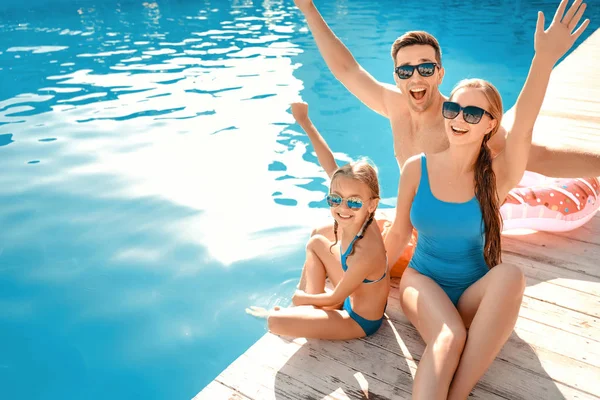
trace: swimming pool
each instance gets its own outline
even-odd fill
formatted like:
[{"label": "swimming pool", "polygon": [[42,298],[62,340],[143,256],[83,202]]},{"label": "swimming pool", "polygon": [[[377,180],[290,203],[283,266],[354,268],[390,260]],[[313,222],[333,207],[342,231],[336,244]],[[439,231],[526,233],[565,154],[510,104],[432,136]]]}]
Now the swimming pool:
[{"label": "swimming pool", "polygon": [[[25,3],[10,0],[0,5],[0,225],[0,387],[7,398],[93,399],[100,398],[191,398],[266,331],[263,322],[244,314],[248,305],[288,304],[301,269],[304,245],[310,226],[325,219],[325,176],[286,107],[301,96],[310,104],[312,118],[342,160],[367,155],[378,165],[385,203],[393,205],[398,177],[388,122],[363,106],[330,75],[292,1],[99,1],[35,0]],[[392,82],[389,48],[396,36],[409,29],[426,29],[441,39],[446,75],[442,90],[447,93],[460,78],[476,76],[489,79],[501,90],[507,108],[513,105],[529,66],[537,8],[553,15],[555,1],[472,3],[449,1],[424,3],[417,8],[398,8],[398,2],[386,0],[375,3],[365,1],[317,2],[326,19],[366,69],[379,79]],[[599,27],[600,11],[592,5],[587,13],[593,22],[582,39]]]}]

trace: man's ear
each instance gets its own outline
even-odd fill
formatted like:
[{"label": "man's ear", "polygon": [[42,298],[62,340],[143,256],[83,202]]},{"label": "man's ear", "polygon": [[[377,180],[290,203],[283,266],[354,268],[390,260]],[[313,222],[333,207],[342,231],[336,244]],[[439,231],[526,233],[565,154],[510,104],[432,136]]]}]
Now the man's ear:
[{"label": "man's ear", "polygon": [[438,86],[442,84],[443,78],[445,74],[445,70],[444,68],[440,66],[438,72]]},{"label": "man's ear", "polygon": [[391,73],[393,73],[393,78],[395,83],[398,88],[399,86],[399,79],[395,71],[395,70]]}]

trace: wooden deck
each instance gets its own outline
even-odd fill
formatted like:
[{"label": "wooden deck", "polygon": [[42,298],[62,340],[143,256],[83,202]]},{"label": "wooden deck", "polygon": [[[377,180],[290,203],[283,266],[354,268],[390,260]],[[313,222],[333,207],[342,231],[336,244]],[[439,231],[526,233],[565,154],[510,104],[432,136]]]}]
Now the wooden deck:
[{"label": "wooden deck", "polygon": [[[600,213],[587,224],[577,230],[564,234],[537,233],[524,236],[503,236],[504,261],[520,265],[527,278],[527,287],[515,330],[497,358],[471,394],[473,399],[522,399],[526,400],[573,399],[600,399]],[[410,399],[412,380],[425,344],[400,309],[397,290],[392,290],[388,304],[387,317],[381,329],[373,337],[341,342],[283,338],[270,334],[265,335],[196,396],[194,400],[235,399],[267,400],[272,399]],[[544,107],[536,125],[535,136],[551,145],[568,146],[572,145],[600,151],[600,70],[596,68],[578,68],[578,64],[593,66],[595,55],[600,54],[600,28],[554,70]]]}]

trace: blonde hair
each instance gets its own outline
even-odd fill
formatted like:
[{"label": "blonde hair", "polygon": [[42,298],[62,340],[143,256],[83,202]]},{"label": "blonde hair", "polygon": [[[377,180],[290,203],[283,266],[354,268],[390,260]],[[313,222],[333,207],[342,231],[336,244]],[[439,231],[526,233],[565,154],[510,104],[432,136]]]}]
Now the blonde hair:
[{"label": "blonde hair", "polygon": [[480,205],[484,224],[485,233],[484,257],[489,269],[501,263],[501,242],[502,220],[500,214],[500,201],[497,190],[496,177],[492,167],[492,157],[491,152],[487,144],[489,140],[499,129],[503,113],[502,99],[497,89],[490,83],[481,79],[467,79],[459,82],[451,92],[450,99],[461,89],[476,89],[481,91],[485,96],[488,102],[487,110],[497,122],[494,128],[484,136],[475,166],[475,175],[474,180],[476,197]]}]

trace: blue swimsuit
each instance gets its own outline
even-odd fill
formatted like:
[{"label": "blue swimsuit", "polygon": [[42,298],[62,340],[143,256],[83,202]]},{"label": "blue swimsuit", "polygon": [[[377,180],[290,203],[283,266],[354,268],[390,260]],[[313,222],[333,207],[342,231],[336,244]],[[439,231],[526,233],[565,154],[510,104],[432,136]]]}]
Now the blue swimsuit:
[{"label": "blue swimsuit", "polygon": [[[367,336],[371,335],[377,331],[381,325],[383,320],[383,316],[378,320],[370,320],[364,318],[352,310],[350,299],[350,297],[347,297],[344,302],[343,309],[347,311],[350,317],[359,324]],[[346,272],[348,268],[346,260],[351,251],[356,240],[362,236],[363,228],[355,237],[350,244],[345,252],[341,256],[341,263],[343,271]],[[362,280],[364,284],[370,284],[378,282],[385,278],[387,271],[387,262],[386,264],[386,269],[382,277],[374,281],[366,279]]]},{"label": "blue swimsuit", "polygon": [[459,203],[445,202],[434,197],[430,187],[425,154],[421,156],[421,177],[418,190],[415,196],[410,212],[410,219],[418,234],[417,245],[409,266],[424,275],[434,280],[444,291],[455,305],[465,290],[474,283],[485,275],[489,270],[484,258],[485,230],[479,203],[475,196],[469,202]]}]

